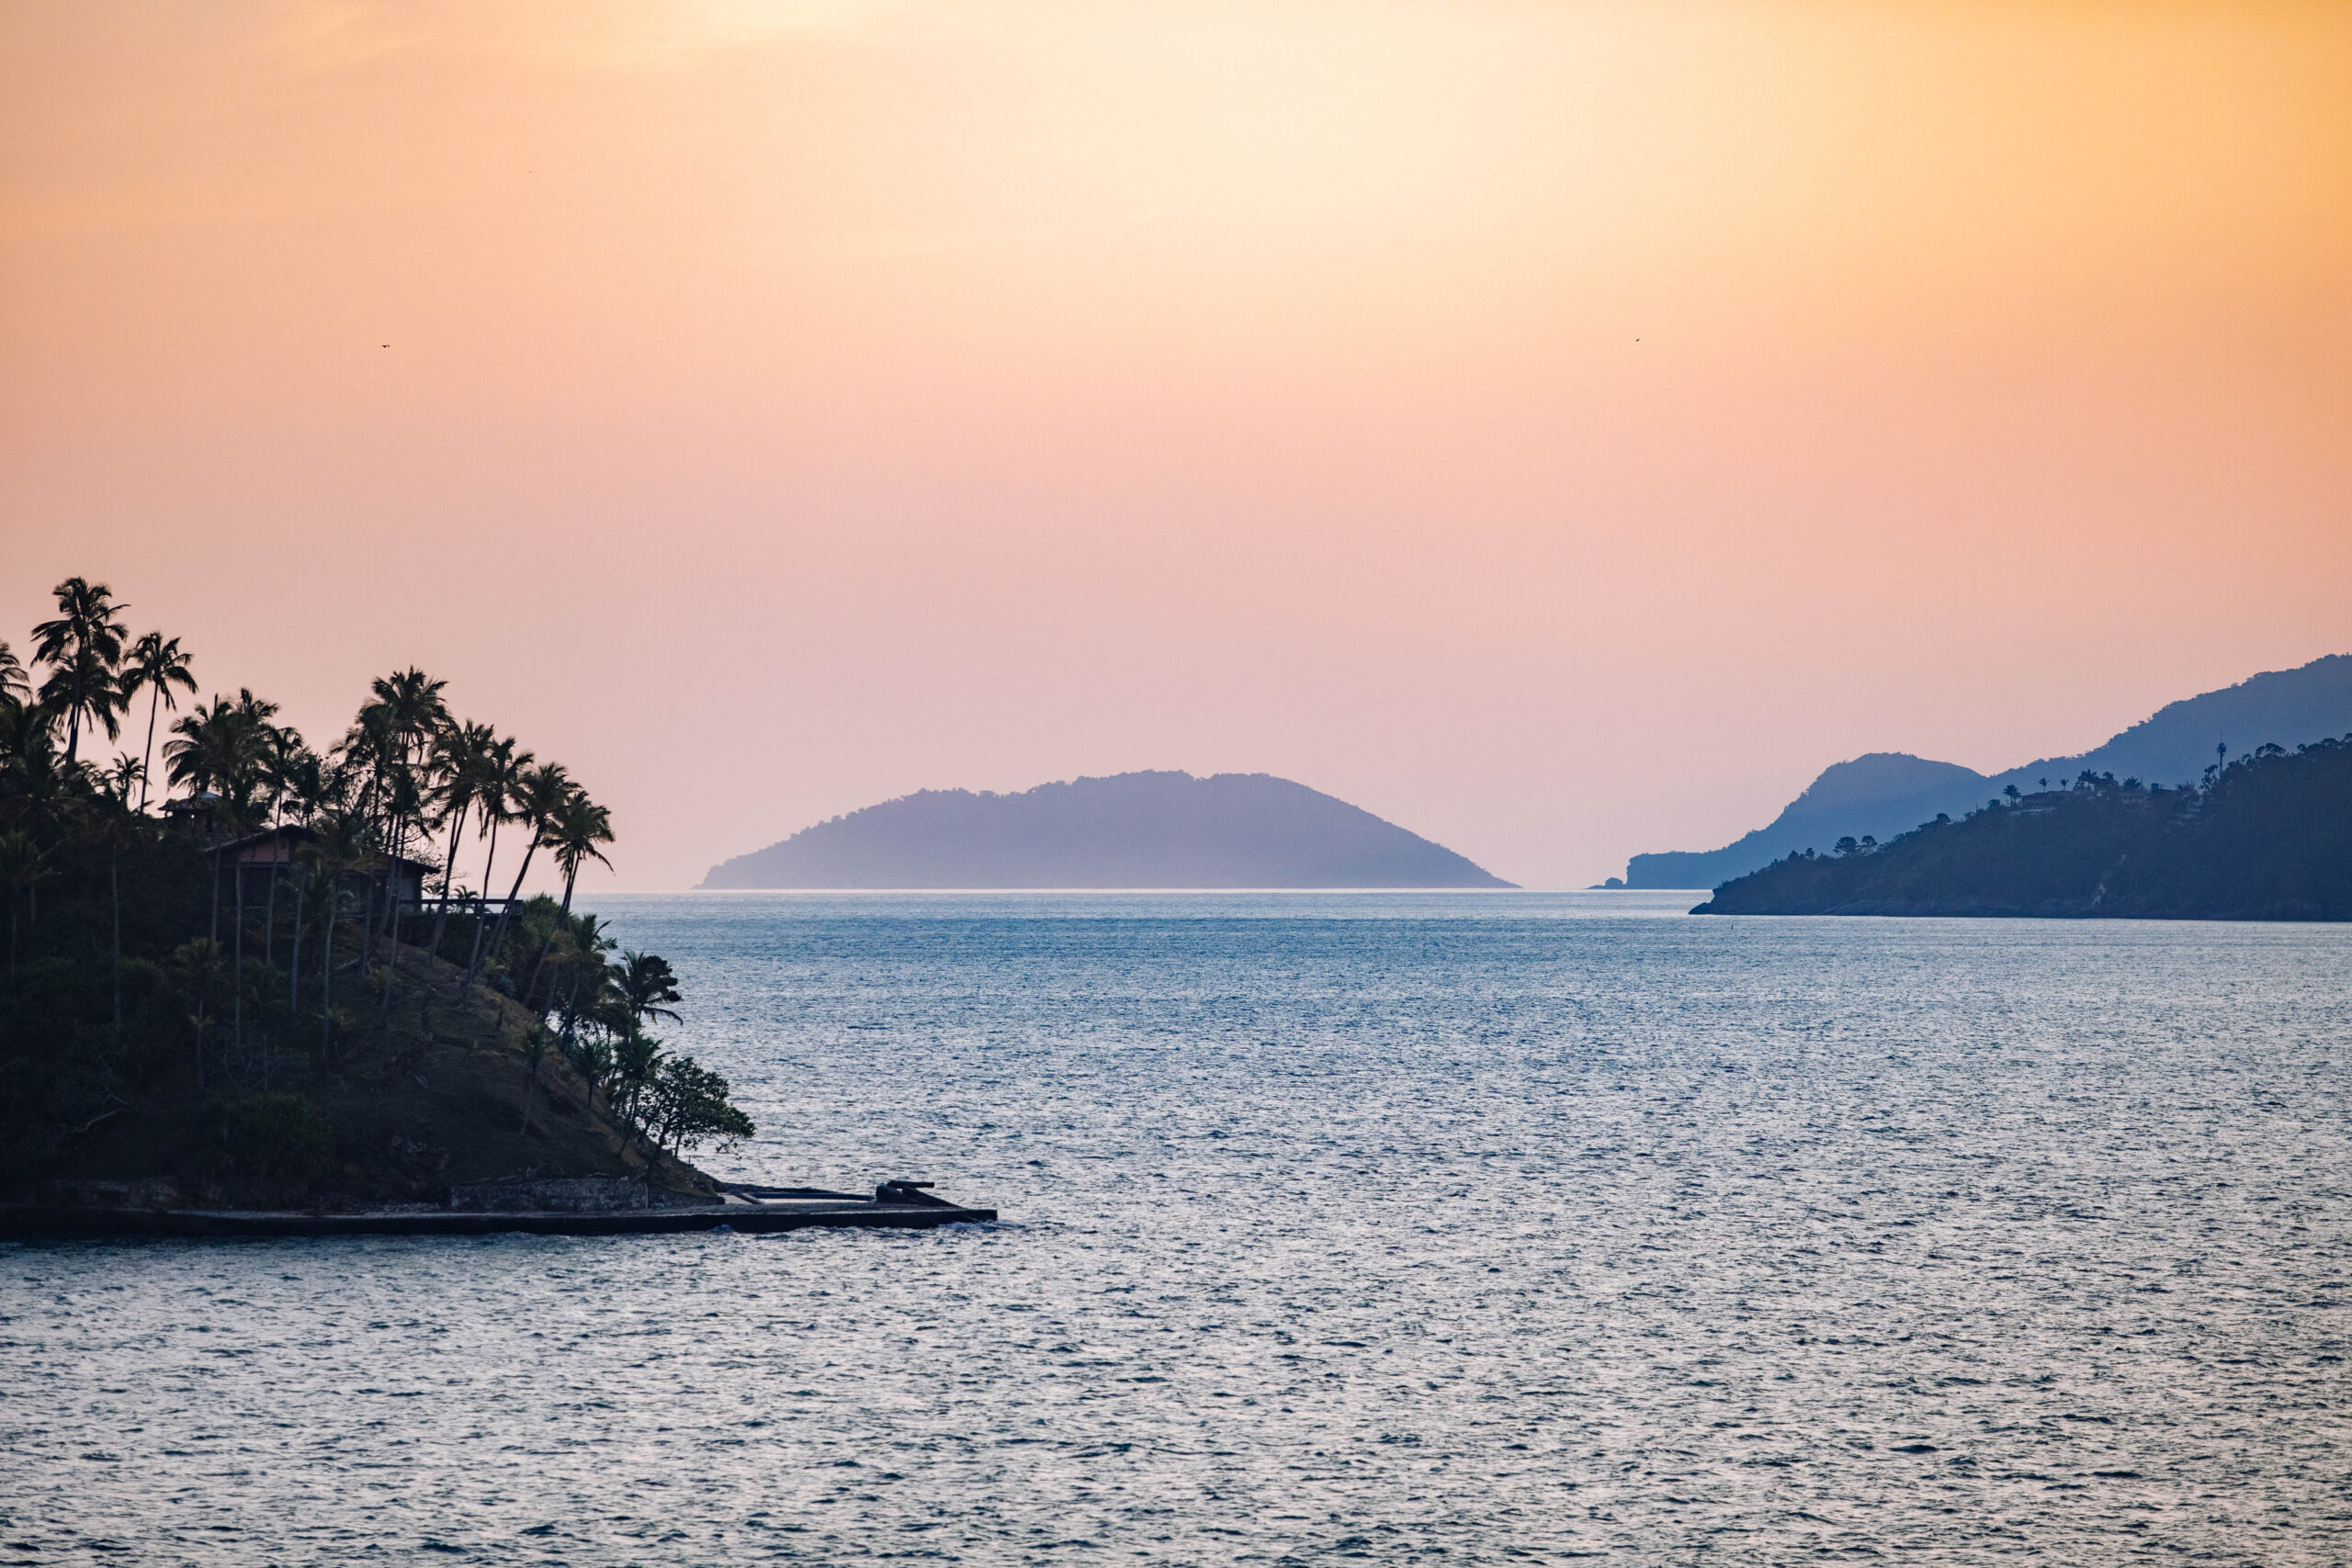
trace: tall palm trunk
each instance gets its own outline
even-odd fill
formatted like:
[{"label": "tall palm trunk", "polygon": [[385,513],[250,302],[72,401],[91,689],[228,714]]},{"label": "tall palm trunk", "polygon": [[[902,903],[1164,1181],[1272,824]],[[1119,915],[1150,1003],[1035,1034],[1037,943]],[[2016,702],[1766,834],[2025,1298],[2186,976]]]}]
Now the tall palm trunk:
[{"label": "tall palm trunk", "polygon": [[489,950],[490,957],[494,960],[503,948],[503,935],[537,844],[537,829],[535,824],[532,839],[526,846],[525,858],[501,911]]},{"label": "tall palm trunk", "polygon": [[[213,969],[218,967],[217,964],[208,966],[199,1008],[198,1055],[199,1091],[203,1085],[203,1019],[208,1013],[212,996]],[[217,953],[218,921],[220,901],[219,886],[223,867],[222,845],[216,845],[214,852],[215,861],[215,876],[211,890],[209,938]]]},{"label": "tall palm trunk", "polygon": [[208,1026],[211,974],[217,964],[217,944],[207,949],[205,984],[198,995],[195,1036],[197,1085],[199,1100],[204,1096],[206,1085],[206,1037]]},{"label": "tall palm trunk", "polygon": [[266,902],[265,925],[265,968],[274,967],[275,904],[280,874],[273,863]]},{"label": "tall palm trunk", "polygon": [[[385,928],[387,956],[385,982],[379,1008],[379,1024],[387,1023],[400,952],[399,907],[400,902],[397,880],[397,860],[388,862],[384,878],[387,910]],[[370,898],[375,893],[371,883]]]},{"label": "tall palm trunk", "polygon": [[293,886],[294,903],[291,917],[289,964],[289,1019],[299,1018],[299,988],[300,961],[303,925],[304,887],[298,879]]},{"label": "tall palm trunk", "polygon": [[231,979],[232,994],[232,1050],[242,1055],[242,1001],[243,985],[242,962],[243,912],[243,864],[242,861],[235,874],[235,884],[233,891],[232,958]]},{"label": "tall palm trunk", "polygon": [[[551,925],[535,963],[526,990],[526,1005],[528,1006],[527,998],[536,987],[536,981],[558,931],[566,929],[577,871],[575,866],[566,876],[564,892],[560,907],[561,918]],[[552,983],[549,1000],[552,1004]]]},{"label": "tall palm trunk", "polygon": [[368,884],[363,908],[359,916],[360,932],[356,946],[359,970],[364,973],[371,961],[376,937],[376,922],[375,886],[372,877]]},{"label": "tall palm trunk", "polygon": [[387,908],[384,931],[388,943],[385,984],[379,1009],[379,1025],[387,1023],[400,952],[398,867],[400,853],[405,843],[406,824],[404,819],[397,825],[392,839],[393,850],[386,861],[384,877]]},{"label": "tall palm trunk", "polygon": [[483,931],[487,920],[486,907],[487,889],[492,884],[492,872],[495,857],[499,822],[494,817],[490,822],[489,851],[486,858],[482,889],[477,894],[475,923],[471,953],[460,987],[461,990],[473,983],[481,960]]},{"label": "tall palm trunk", "polygon": [[322,1027],[321,1057],[324,1061],[331,1058],[332,1034],[331,994],[334,942],[338,887],[331,881],[328,891],[322,947]]},{"label": "tall palm trunk", "polygon": [[576,1002],[578,991],[582,983],[581,978],[576,975],[567,994],[563,1010],[562,1033],[568,1040],[571,1035],[577,1021]]},{"label": "tall palm trunk", "polygon": [[482,885],[478,896],[478,901],[486,901],[488,889],[492,884],[492,870],[494,865],[501,819],[492,816],[489,819],[488,843]]},{"label": "tall palm trunk", "polygon": [[109,876],[112,908],[112,969],[114,1046],[120,1050],[122,1035],[121,978],[120,959],[120,908],[119,873],[119,849],[117,845],[110,854]]},{"label": "tall palm trunk", "polygon": [[459,807],[446,863],[443,888],[434,925],[430,951],[435,958],[439,958],[448,909],[453,878],[467,817],[470,810],[470,802],[464,802]]},{"label": "tall palm trunk", "polygon": [[147,769],[152,763],[153,744],[161,693],[161,684],[157,683],[151,695],[151,716],[145,748],[142,753],[142,766],[139,808],[142,815],[147,803],[149,782]]},{"label": "tall palm trunk", "polygon": [[[537,991],[537,983],[556,935],[563,927],[563,922],[560,921],[551,925],[526,978],[521,999],[527,1010],[544,1012],[545,1009],[532,1009]],[[550,979],[548,1008],[553,1006],[554,980]]]},{"label": "tall palm trunk", "polygon": [[78,723],[84,694],[83,660],[77,658],[72,702],[68,710],[69,728],[68,745],[65,755],[65,761],[69,768],[75,761],[78,743]]}]

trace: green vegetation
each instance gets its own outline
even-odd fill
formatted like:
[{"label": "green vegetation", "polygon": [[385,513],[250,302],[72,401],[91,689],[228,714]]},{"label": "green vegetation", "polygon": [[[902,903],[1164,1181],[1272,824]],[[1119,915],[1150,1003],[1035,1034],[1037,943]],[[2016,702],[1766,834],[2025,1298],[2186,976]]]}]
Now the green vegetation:
[{"label": "green vegetation", "polygon": [[[597,917],[571,908],[579,873],[615,839],[609,815],[557,765],[447,710],[442,683],[412,668],[377,680],[342,739],[316,751],[250,688],[199,702],[188,656],[159,632],[131,640],[110,590],[75,577],[57,588],[58,616],[32,628],[30,669],[0,641],[0,898],[6,900],[6,965],[0,972],[0,1187],[19,1195],[46,1182],[148,1181],[205,1201],[443,1201],[454,1185],[583,1177],[645,1181],[657,1191],[707,1193],[708,1181],[681,1161],[695,1146],[752,1134],[721,1077],[665,1048],[647,1026],[676,1017],[677,978],[660,956],[614,950]],[[521,897],[523,879],[542,849],[563,876],[562,897]],[[94,764],[92,741],[116,741],[144,701],[140,751]],[[165,714],[161,757],[172,796],[151,807],[148,770]],[[490,893],[502,848],[519,861],[504,896]],[[464,884],[478,849],[481,892]]]},{"label": "green vegetation", "polygon": [[2169,790],[2085,772],[2068,787],[2028,795],[2012,789],[1957,821],[1944,816],[1884,843],[1840,838],[1831,856],[1806,850],[1723,886],[1697,913],[2034,916],[2324,920],[2352,919],[2352,736],[2287,750],[2274,744],[2207,769],[2202,785]]}]

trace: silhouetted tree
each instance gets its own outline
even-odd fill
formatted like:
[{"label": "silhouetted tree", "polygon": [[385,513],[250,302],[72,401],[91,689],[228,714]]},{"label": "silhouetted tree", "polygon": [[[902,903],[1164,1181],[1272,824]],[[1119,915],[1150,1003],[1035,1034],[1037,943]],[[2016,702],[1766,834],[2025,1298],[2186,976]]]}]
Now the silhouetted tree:
[{"label": "silhouetted tree", "polygon": [[67,723],[66,761],[75,761],[83,718],[104,728],[110,739],[120,734],[118,718],[123,696],[113,673],[122,656],[126,627],[119,617],[125,606],[114,604],[110,589],[76,576],[61,582],[54,591],[59,616],[33,626],[36,660],[52,666],[52,673],[41,689],[41,702]]},{"label": "silhouetted tree", "polygon": [[[142,750],[142,765],[152,767],[154,734],[159,707],[177,712],[175,687],[193,694],[198,688],[191,671],[192,658],[181,650],[178,638],[164,639],[159,631],[152,631],[141,637],[126,657],[119,679],[120,693],[126,703],[132,701],[142,688],[150,693],[151,712],[145,745]],[[138,810],[144,811],[147,798],[146,780],[142,777]]]}]

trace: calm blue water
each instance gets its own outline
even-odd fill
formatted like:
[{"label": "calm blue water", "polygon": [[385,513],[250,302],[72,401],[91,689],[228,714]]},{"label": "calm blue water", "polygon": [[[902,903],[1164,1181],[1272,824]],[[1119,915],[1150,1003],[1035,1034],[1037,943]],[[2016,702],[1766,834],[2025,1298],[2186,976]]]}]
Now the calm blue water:
[{"label": "calm blue water", "polygon": [[857,1187],[904,1175],[1004,1211],[999,1226],[927,1234],[0,1248],[0,1557],[32,1562],[1797,1562],[2324,1563],[2352,1560],[2351,929],[2238,925],[1684,919],[1680,895],[699,895],[607,900],[626,942],[672,957],[690,999],[671,1041],[727,1073],[763,1129],[725,1172]]}]

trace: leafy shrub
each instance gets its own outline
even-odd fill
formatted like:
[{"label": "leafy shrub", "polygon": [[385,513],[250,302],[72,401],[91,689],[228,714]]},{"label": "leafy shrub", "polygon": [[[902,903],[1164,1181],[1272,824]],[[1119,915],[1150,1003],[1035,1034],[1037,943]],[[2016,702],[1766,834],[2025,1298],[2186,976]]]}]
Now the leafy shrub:
[{"label": "leafy shrub", "polygon": [[302,1095],[268,1092],[235,1101],[224,1108],[212,1155],[220,1174],[271,1182],[314,1179],[328,1168],[334,1157],[334,1134],[328,1123]]}]

